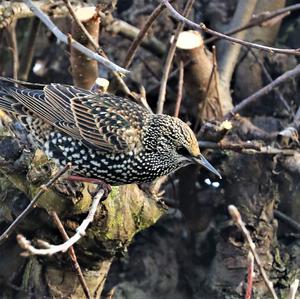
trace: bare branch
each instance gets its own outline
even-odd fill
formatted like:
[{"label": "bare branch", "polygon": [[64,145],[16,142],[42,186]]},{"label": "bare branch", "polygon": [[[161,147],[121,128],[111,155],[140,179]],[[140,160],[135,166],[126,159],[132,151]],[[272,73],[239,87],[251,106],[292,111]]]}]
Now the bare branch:
[{"label": "bare branch", "polygon": [[[90,58],[95,60],[109,69],[113,71],[114,71],[126,74],[130,72],[129,71],[113,63],[107,59],[101,56],[87,48],[82,45],[73,39],[71,45],[73,47],[84,54]],[[23,0],[33,12],[45,25],[56,37],[59,40],[67,45],[68,45],[68,37],[60,31],[56,25],[50,20],[50,18],[37,7],[35,6],[31,0]]]},{"label": "bare branch", "polygon": [[148,30],[149,30],[153,23],[165,8],[165,7],[161,2],[156,8],[149,17],[143,27],[135,38],[127,52],[126,56],[124,60],[124,67],[127,68],[132,64],[133,59],[137,52],[139,46],[142,42]]},{"label": "bare branch", "polygon": [[[18,19],[36,16],[34,14],[26,4],[18,1],[0,1],[0,28],[3,28],[9,25],[14,21]],[[42,0],[34,1],[35,6],[36,6],[41,10],[45,12],[49,12],[53,17],[62,17],[66,15],[67,10],[61,5],[57,5],[52,1]],[[82,7],[82,3],[78,2],[77,7]]]},{"label": "bare branch", "polygon": [[[124,21],[115,19],[112,23],[106,26],[106,31],[111,33],[118,34],[130,40],[135,40],[138,36],[140,32],[140,30],[134,26],[131,25]],[[151,37],[144,37],[142,41],[141,40],[141,45],[146,49],[150,51],[157,56],[160,57],[165,54],[166,48],[165,44],[153,36],[149,36]]]},{"label": "bare branch", "polygon": [[[264,26],[264,23],[280,16],[282,18],[287,16],[291,13],[289,12],[295,11],[300,9],[300,4],[294,4],[296,5],[286,6],[288,7],[278,9],[274,11],[266,11],[252,17],[252,19],[245,25],[234,29],[224,33],[225,35],[230,36],[241,31],[257,26]],[[214,37],[209,38],[204,41],[205,44],[210,43],[219,39],[220,38],[216,36],[212,36]]]},{"label": "bare branch", "polygon": [[43,193],[55,183],[66,171],[70,169],[72,163],[68,163],[65,167],[56,174],[53,178],[49,180],[47,184],[41,186],[41,188],[26,208],[14,221],[3,233],[0,237],[0,246],[8,238],[15,229],[20,222],[29,214]]},{"label": "bare branch", "polygon": [[[269,82],[271,83],[273,80],[271,76],[266,68],[263,63],[256,54],[254,50],[250,49],[251,54],[252,54],[257,62],[260,66],[264,74]],[[278,97],[281,102],[288,112],[292,114],[293,117],[294,115],[294,113],[290,106],[283,96],[283,95],[276,87],[274,90]]]},{"label": "bare branch", "polygon": [[63,243],[58,245],[53,245],[39,239],[39,244],[46,248],[42,249],[36,248],[32,246],[30,241],[29,241],[22,235],[17,235],[17,239],[21,248],[25,250],[24,255],[52,255],[59,252],[65,252],[86,234],[86,230],[88,226],[93,220],[98,206],[104,194],[104,190],[100,189],[93,197],[93,201],[88,214],[81,224],[76,230],[76,233],[69,239]]},{"label": "bare branch", "polygon": [[272,82],[264,87],[245,99],[233,108],[225,117],[225,118],[229,118],[235,114],[238,113],[245,108],[251,104],[252,104],[258,100],[262,96],[268,93],[281,84],[290,79],[292,79],[296,77],[300,74],[300,64],[298,64],[295,68],[286,72],[280,76],[278,77]]},{"label": "bare branch", "polygon": [[202,23],[199,25],[189,20],[177,12],[168,1],[169,0],[161,0],[166,6],[169,10],[173,17],[180,21],[185,23],[187,25],[195,30],[202,31],[218,37],[223,38],[229,41],[240,44],[244,46],[255,48],[265,51],[271,54],[276,53],[274,52],[291,55],[300,56],[300,49],[283,49],[265,46],[259,44],[253,43],[228,36],[224,34],[208,28]]},{"label": "bare branch", "polygon": [[[73,267],[77,274],[81,285],[85,295],[87,299],[90,299],[91,297],[87,284],[84,277],[80,266],[77,260],[76,254],[73,246],[71,246],[68,251],[70,257],[73,264]],[[69,240],[69,238],[64,228],[62,223],[59,218],[56,212],[53,211],[49,213],[51,215],[54,222],[59,230],[65,241]]]},{"label": "bare branch", "polygon": [[[177,40],[181,31],[182,31],[184,27],[184,23],[180,23],[177,27],[167,56],[163,70],[163,75],[161,80],[161,84],[159,92],[159,96],[158,100],[156,113],[158,114],[163,113],[163,109],[164,105],[168,79],[171,68],[174,55],[175,55],[176,47]],[[188,16],[194,2],[194,0],[188,0],[185,6],[183,13],[184,16]]]},{"label": "bare branch", "polygon": [[30,31],[28,37],[26,37],[25,48],[22,52],[20,67],[20,74],[19,76],[21,80],[27,80],[31,67],[33,59],[34,49],[35,49],[36,41],[39,31],[40,24],[40,20],[37,18],[32,18],[30,22]]},{"label": "bare branch", "polygon": [[184,64],[182,60],[180,60],[179,63],[179,71],[178,86],[177,95],[176,104],[175,108],[174,117],[178,117],[179,115],[180,108],[182,100],[183,94],[184,75]]},{"label": "bare branch", "polygon": [[265,283],[271,294],[274,299],[278,299],[274,289],[273,284],[269,279],[265,271],[259,256],[256,251],[256,248],[254,243],[251,237],[249,232],[246,227],[244,222],[243,222],[240,214],[237,208],[233,205],[229,205],[228,208],[229,213],[231,217],[235,224],[236,224],[243,234],[249,246],[251,252],[262,276]]},{"label": "bare branch", "polygon": [[257,143],[245,142],[238,143],[226,142],[226,143],[221,141],[217,143],[218,142],[204,141],[199,141],[199,146],[203,149],[211,149],[228,150],[245,154],[253,155],[256,154],[260,154],[275,155],[280,154],[288,156],[293,156],[296,150],[292,149],[282,149],[269,146],[258,145]]},{"label": "bare branch", "polygon": [[16,32],[16,22],[12,22],[7,28],[7,36],[9,47],[11,51],[12,55],[12,65],[13,75],[13,79],[17,80],[18,79],[19,61],[19,57],[17,41]]},{"label": "bare branch", "polygon": [[247,287],[245,297],[245,299],[251,299],[253,285],[254,267],[254,258],[252,253],[250,252],[249,251],[248,258],[248,263],[247,280]]}]

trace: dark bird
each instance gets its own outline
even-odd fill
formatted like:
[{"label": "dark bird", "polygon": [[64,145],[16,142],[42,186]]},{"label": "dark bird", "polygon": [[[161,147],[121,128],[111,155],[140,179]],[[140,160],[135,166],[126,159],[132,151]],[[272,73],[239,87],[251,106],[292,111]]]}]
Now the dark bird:
[{"label": "dark bird", "polygon": [[16,87],[11,79],[0,78],[0,108],[12,114],[20,120],[33,138],[49,157],[62,166],[71,161],[75,173],[83,177],[101,179],[112,185],[147,182],[168,174],[188,164],[194,163],[202,165],[220,177],[219,173],[203,156],[200,152],[197,140],[192,130],[184,122],[177,118],[162,114],[158,115],[153,114],[141,106],[127,99],[106,93],[96,93],[72,86],[59,84],[44,85],[39,89],[29,89],[24,86]]}]

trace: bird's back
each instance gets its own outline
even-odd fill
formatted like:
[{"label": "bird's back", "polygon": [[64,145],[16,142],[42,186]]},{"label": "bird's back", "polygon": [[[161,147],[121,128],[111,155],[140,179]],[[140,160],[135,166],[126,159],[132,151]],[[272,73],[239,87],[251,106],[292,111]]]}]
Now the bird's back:
[{"label": "bird's back", "polygon": [[[23,87],[16,87],[14,83],[5,79],[0,79],[0,109],[2,109],[16,115],[24,124],[29,131],[40,131],[38,126],[55,130],[71,137],[76,140],[80,141],[88,146],[104,152],[122,152],[130,150],[140,145],[141,131],[150,114],[147,110],[132,101],[109,94],[104,93],[102,94],[95,93],[72,86],[59,84],[44,85],[39,89],[30,89]],[[33,127],[33,122],[36,122],[37,127]]]}]

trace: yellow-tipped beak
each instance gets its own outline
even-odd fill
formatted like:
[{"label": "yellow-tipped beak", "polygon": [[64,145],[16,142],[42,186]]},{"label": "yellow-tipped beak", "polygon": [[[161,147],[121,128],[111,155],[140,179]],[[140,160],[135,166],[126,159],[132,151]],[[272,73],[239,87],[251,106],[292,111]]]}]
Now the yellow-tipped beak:
[{"label": "yellow-tipped beak", "polygon": [[222,179],[222,177],[218,171],[212,166],[202,154],[201,153],[198,157],[194,158],[193,157],[193,161],[197,164],[201,165],[208,169],[208,170],[212,172],[216,175],[221,179]]}]

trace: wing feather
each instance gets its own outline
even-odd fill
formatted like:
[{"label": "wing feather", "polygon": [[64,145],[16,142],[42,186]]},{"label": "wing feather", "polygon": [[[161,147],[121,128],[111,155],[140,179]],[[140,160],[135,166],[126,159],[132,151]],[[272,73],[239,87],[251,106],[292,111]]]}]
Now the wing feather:
[{"label": "wing feather", "polygon": [[42,89],[17,88],[13,85],[8,87],[0,87],[0,107],[10,111],[14,110],[17,113],[24,116],[31,114],[39,118],[76,139],[81,141],[87,145],[103,152],[116,152],[127,151],[141,148],[141,132],[150,114],[147,110],[133,102],[110,94],[98,94],[75,87],[66,85],[56,84],[45,85]]}]

